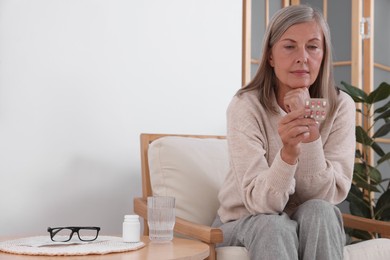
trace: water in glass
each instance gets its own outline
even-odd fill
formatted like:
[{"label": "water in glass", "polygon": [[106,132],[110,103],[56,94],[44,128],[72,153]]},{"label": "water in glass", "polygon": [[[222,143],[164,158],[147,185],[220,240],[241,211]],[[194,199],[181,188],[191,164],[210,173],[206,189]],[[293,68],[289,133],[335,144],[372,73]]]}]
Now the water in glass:
[{"label": "water in glass", "polygon": [[158,242],[171,241],[173,238],[173,230],[175,222],[175,198],[173,197],[157,196],[159,197],[148,197],[148,218],[149,236],[149,240]]}]

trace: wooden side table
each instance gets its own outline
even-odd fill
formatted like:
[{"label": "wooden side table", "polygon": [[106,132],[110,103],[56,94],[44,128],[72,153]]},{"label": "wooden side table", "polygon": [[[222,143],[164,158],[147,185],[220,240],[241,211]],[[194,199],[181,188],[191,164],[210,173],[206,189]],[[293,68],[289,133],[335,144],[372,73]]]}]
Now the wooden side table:
[{"label": "wooden side table", "polygon": [[[164,243],[151,243],[147,236],[143,236],[141,239],[146,245],[142,249],[121,253],[114,253],[102,255],[71,256],[63,257],[65,256],[34,256],[11,254],[0,252],[0,260],[58,260],[62,259],[79,260],[153,260],[176,259],[189,259],[198,260],[207,258],[209,255],[209,246],[206,244],[198,241],[180,238],[174,238],[173,241]],[[0,242],[6,240],[6,238],[0,238]]]}]

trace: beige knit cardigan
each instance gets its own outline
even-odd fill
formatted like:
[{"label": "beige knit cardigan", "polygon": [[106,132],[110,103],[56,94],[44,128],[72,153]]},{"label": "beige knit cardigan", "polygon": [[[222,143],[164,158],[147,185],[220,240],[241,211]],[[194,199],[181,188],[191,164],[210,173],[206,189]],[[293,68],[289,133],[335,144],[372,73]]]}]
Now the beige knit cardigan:
[{"label": "beige knit cardigan", "polygon": [[[353,171],[355,147],[355,105],[352,99],[343,92],[339,92],[336,112],[327,115],[327,120],[320,124],[320,138],[310,143],[301,144],[301,152],[297,164],[293,165],[288,164],[281,159],[280,152],[282,145],[278,132],[278,123],[285,113],[281,108],[278,114],[273,114],[265,110],[258,100],[254,91],[250,91],[238,96],[234,96],[227,110],[227,135],[230,164],[230,170],[219,193],[220,207],[217,212],[223,223],[251,214],[276,214],[284,211],[291,214],[297,206],[310,199],[322,199],[334,204],[342,202],[346,197],[350,188]],[[274,97],[273,103],[279,108]]]}]

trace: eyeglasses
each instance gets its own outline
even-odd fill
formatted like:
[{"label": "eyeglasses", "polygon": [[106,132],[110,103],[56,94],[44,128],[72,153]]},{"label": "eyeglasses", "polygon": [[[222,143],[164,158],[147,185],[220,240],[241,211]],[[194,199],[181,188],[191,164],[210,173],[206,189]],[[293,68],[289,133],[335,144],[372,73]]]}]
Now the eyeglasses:
[{"label": "eyeglasses", "polygon": [[74,233],[77,233],[78,237],[81,241],[93,241],[97,239],[100,229],[100,227],[56,227],[54,228],[48,227],[47,231],[50,233],[51,240],[55,242],[66,242],[71,240]]}]

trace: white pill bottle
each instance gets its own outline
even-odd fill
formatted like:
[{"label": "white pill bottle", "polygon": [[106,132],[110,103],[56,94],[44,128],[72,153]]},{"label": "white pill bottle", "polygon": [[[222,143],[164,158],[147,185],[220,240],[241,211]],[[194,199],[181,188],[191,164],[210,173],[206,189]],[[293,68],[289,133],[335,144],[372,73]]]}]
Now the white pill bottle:
[{"label": "white pill bottle", "polygon": [[123,229],[123,241],[126,242],[139,242],[140,240],[140,223],[139,216],[137,215],[126,215],[124,216]]}]

